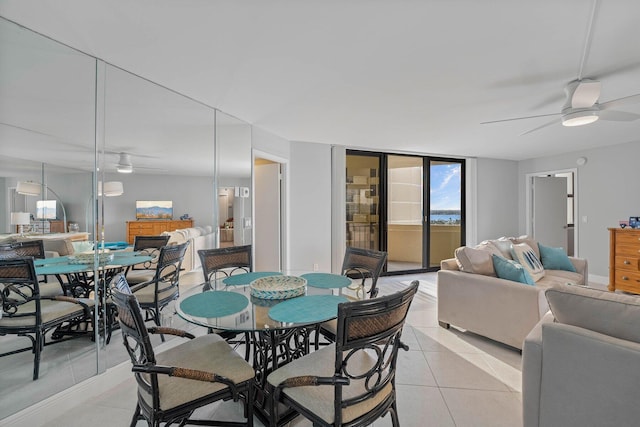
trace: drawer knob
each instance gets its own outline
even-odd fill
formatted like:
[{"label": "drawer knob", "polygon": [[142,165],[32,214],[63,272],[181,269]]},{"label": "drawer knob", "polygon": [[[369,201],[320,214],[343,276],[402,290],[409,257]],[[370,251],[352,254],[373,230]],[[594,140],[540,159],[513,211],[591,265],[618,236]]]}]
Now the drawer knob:
[{"label": "drawer knob", "polygon": [[622,276],[622,280],[626,280],[625,281],[630,279],[626,276]]},{"label": "drawer knob", "polygon": [[632,263],[628,260],[624,260],[624,264],[626,265],[630,265]]}]

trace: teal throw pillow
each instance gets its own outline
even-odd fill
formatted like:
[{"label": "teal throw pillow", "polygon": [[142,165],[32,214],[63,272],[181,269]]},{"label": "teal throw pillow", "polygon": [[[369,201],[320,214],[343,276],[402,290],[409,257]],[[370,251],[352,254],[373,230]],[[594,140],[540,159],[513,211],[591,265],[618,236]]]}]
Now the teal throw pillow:
[{"label": "teal throw pillow", "polygon": [[555,248],[549,247],[539,244],[539,248],[541,257],[541,261],[545,269],[554,270],[563,270],[573,272],[577,272],[563,248]]},{"label": "teal throw pillow", "polygon": [[530,275],[520,263],[498,256],[494,254],[492,256],[494,268],[496,272],[497,277],[530,285],[535,285],[535,283]]}]

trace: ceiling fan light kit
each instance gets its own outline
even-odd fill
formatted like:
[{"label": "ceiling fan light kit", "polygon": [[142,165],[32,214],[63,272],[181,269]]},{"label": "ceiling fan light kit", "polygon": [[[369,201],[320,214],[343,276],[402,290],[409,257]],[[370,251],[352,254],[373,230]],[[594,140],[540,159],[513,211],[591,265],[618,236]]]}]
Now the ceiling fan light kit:
[{"label": "ceiling fan light kit", "polygon": [[131,161],[130,155],[125,153],[120,153],[120,158],[118,164],[116,165],[116,169],[118,173],[123,173],[127,174],[133,172],[133,167]]},{"label": "ceiling fan light kit", "polygon": [[598,110],[596,109],[586,109],[588,110],[571,111],[562,115],[562,125],[564,126],[571,127],[580,126],[592,123],[599,119]]}]

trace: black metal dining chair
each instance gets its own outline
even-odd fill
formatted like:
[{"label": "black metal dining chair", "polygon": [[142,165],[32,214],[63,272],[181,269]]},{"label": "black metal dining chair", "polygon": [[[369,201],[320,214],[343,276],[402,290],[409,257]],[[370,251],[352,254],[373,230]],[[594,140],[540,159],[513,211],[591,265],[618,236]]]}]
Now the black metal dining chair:
[{"label": "black metal dining chair", "polygon": [[[160,314],[161,310],[179,297],[179,280],[182,262],[188,246],[190,242],[186,242],[181,244],[175,245],[163,246],[160,251],[153,277],[147,281],[133,285],[131,288],[143,310],[145,310],[147,320],[153,320],[157,326],[161,326]],[[164,342],[164,337],[161,336]]]},{"label": "black metal dining chair", "polygon": [[46,333],[66,323],[75,322],[92,322],[91,309],[94,305],[94,301],[86,299],[77,299],[65,296],[43,296],[40,291],[40,285],[35,270],[33,257],[5,259],[0,260],[0,298],[2,313],[0,320],[0,336],[9,334],[27,337],[31,342],[31,346],[17,350],[7,352],[0,355],[4,356],[30,350],[34,355],[34,362],[33,379],[38,380],[41,354],[46,344]]},{"label": "black metal dining chair", "polygon": [[[141,418],[150,426],[169,425],[173,423],[224,426],[253,426],[253,397],[255,372],[251,366],[218,335],[209,334],[195,338],[192,334],[178,329],[159,327],[146,328],[141,307],[128,285],[124,275],[119,274],[112,280],[110,287],[122,332],[124,345],[130,357],[138,387],[138,399],[130,426],[134,427]],[[246,422],[238,422],[190,419],[195,410],[211,403],[225,400],[242,400]],[[150,334],[172,335],[189,339],[185,342],[159,353],[155,353],[150,338]]]},{"label": "black metal dining chair", "polygon": [[[8,259],[22,257],[32,257],[35,259],[45,259],[45,254],[44,243],[42,239],[29,239],[29,240],[0,244],[0,259]],[[56,276],[57,282],[49,282],[47,276],[40,276],[40,292],[42,296],[53,296],[66,294],[63,285],[63,281],[60,276]]]},{"label": "black metal dining chair", "polygon": [[[252,271],[252,249],[251,245],[243,245],[234,247],[207,249],[198,250],[198,254],[201,261],[202,270],[204,278],[204,289],[215,289],[215,284],[212,286],[212,281],[235,274],[247,273]],[[209,328],[209,332],[219,334],[229,342],[236,345],[245,344],[245,360],[249,360],[250,354],[250,338],[249,333],[244,333],[244,340],[237,340],[239,333],[234,331],[224,331]]]},{"label": "black metal dining chair", "polygon": [[[355,291],[356,298],[363,297],[375,298],[378,293],[377,283],[387,259],[387,252],[351,247],[347,247],[344,258],[342,268],[342,274],[351,278],[355,283],[348,288]],[[335,340],[337,329],[337,324],[336,319],[322,323],[319,327],[319,335],[321,335],[331,342]],[[318,347],[318,343],[320,336],[316,338],[316,348]]]},{"label": "black metal dining chair", "polygon": [[399,427],[395,382],[398,350],[401,346],[401,334],[411,302],[418,289],[419,281],[414,281],[404,290],[382,297],[338,304],[337,335],[335,343],[295,360],[273,371],[267,378],[269,384],[273,389],[271,405],[271,427],[277,424],[280,403],[296,411],[312,422],[314,426],[367,426],[388,413],[394,427]]},{"label": "black metal dining chair", "polygon": [[133,247],[133,251],[154,257],[152,260],[141,264],[137,264],[127,268],[125,275],[126,275],[128,283],[131,285],[148,281],[152,279],[154,275],[159,254],[162,247],[167,245],[170,238],[168,235],[156,235],[152,236],[135,236]]}]

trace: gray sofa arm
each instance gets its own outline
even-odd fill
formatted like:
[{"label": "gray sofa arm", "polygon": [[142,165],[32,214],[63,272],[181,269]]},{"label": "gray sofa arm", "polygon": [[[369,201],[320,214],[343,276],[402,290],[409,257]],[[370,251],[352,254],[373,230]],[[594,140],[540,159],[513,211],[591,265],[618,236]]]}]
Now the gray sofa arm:
[{"label": "gray sofa arm", "polygon": [[524,426],[539,426],[540,398],[540,382],[542,374],[542,324],[554,323],[554,317],[549,311],[532,330],[527,336],[524,341],[521,366],[522,366],[522,393]]}]

